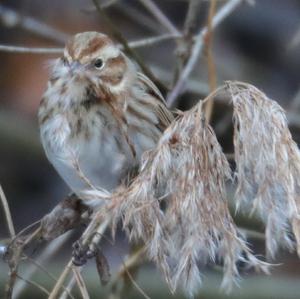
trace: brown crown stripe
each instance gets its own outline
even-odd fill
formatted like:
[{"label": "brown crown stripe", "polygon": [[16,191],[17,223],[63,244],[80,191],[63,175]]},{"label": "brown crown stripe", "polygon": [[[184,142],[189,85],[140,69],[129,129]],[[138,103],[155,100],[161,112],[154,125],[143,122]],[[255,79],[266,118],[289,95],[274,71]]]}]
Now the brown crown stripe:
[{"label": "brown crown stripe", "polygon": [[95,37],[89,41],[87,45],[79,54],[77,58],[79,60],[82,58],[98,51],[111,43],[110,39],[105,37]]}]

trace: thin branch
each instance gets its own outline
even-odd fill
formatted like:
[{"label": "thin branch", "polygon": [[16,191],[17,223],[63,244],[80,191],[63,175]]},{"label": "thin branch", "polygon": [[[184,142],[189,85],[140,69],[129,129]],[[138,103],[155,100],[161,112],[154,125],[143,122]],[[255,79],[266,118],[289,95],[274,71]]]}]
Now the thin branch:
[{"label": "thin branch", "polygon": [[[190,77],[186,84],[186,90],[192,93],[194,93],[202,95],[207,95],[209,92],[209,87],[207,83],[202,81],[200,81],[195,78]],[[155,74],[161,81],[166,82],[170,82],[172,79],[172,73],[168,70],[167,70],[155,65],[154,64],[151,68]]]},{"label": "thin branch", "polygon": [[65,42],[69,37],[69,35],[56,29],[55,29],[48,25],[42,22],[31,17],[21,15],[20,13],[1,4],[0,5],[0,20],[4,26],[9,27],[19,27],[37,35],[44,38],[57,42],[61,44]]},{"label": "thin branch", "polygon": [[[58,294],[63,285],[66,278],[72,269],[72,258],[67,264],[64,269],[59,278],[57,282],[49,295],[48,299],[56,299],[58,298]],[[69,289],[68,291],[70,291]]]},{"label": "thin branch", "polygon": [[83,298],[84,299],[89,299],[90,297],[88,293],[86,285],[83,278],[82,277],[79,269],[75,266],[72,267],[73,273],[75,278],[79,289]]},{"label": "thin branch", "polygon": [[133,268],[139,264],[142,257],[145,253],[145,247],[141,247],[136,251],[132,253],[127,257],[125,261],[123,261],[121,267],[114,277],[111,282],[111,289],[112,289],[116,288],[118,281],[127,274],[129,273],[129,270]]},{"label": "thin branch", "polygon": [[40,48],[24,47],[8,45],[0,45],[0,51],[3,52],[21,53],[28,54],[59,54],[63,53],[63,49],[61,48]]},{"label": "thin branch", "polygon": [[162,27],[161,25],[157,23],[157,21],[147,14],[143,13],[141,10],[134,6],[130,6],[129,2],[121,1],[120,2],[116,7],[119,11],[121,13],[130,18],[132,22],[136,23],[146,29],[151,31],[151,32],[159,34],[162,32]]},{"label": "thin branch", "polygon": [[172,82],[172,86],[177,83],[178,78],[181,73],[184,66],[190,55],[193,43],[193,39],[192,32],[194,28],[197,16],[197,12],[198,12],[200,7],[201,1],[197,0],[190,0],[184,23],[183,34],[181,38],[177,40],[177,46],[175,52],[177,59],[175,66],[173,78]]},{"label": "thin branch", "polygon": [[[212,21],[215,13],[216,5],[216,0],[211,0],[210,3],[207,25],[206,44],[206,52],[207,60],[208,78],[210,89],[210,91],[214,91],[217,86],[217,82],[215,66],[212,50],[213,42],[213,34]],[[210,122],[213,110],[214,102],[213,100],[209,101],[205,107],[205,116],[207,121]]]},{"label": "thin branch", "polygon": [[201,6],[201,1],[197,0],[190,0],[188,9],[184,25],[184,35],[187,35],[194,31],[193,30],[195,26],[196,22],[197,14],[199,12],[200,4]]},{"label": "thin branch", "polygon": [[[33,276],[37,269],[39,269],[46,273],[53,281],[57,282],[57,278],[55,277],[42,266],[41,263],[44,263],[59,250],[60,250],[63,245],[70,236],[70,234],[65,234],[65,235],[52,241],[40,255],[37,259],[37,261],[34,260],[29,257],[25,258],[32,263],[34,267],[26,267],[26,272],[22,275],[28,278],[29,278]],[[24,289],[26,285],[23,281],[19,281],[15,283],[14,291],[14,295],[17,299],[21,293]],[[74,297],[70,294],[68,295],[72,298]]]},{"label": "thin branch", "polygon": [[162,25],[167,29],[170,33],[180,35],[180,33],[177,29],[172,23],[165,15],[157,5],[151,0],[139,0],[149,11],[159,22]]},{"label": "thin branch", "polygon": [[180,34],[173,34],[167,33],[169,34],[165,34],[157,36],[147,38],[135,41],[129,42],[128,43],[129,47],[133,48],[137,48],[149,46],[154,45],[161,42],[168,40],[172,40],[178,38],[182,37],[181,36]]},{"label": "thin branch", "polygon": [[47,295],[51,294],[50,293],[46,288],[35,282],[28,279],[26,279],[22,277],[19,275],[17,275],[18,278],[22,280],[26,283],[35,287]]},{"label": "thin branch", "polygon": [[[27,47],[11,45],[0,45],[0,51],[2,52],[6,52],[22,54],[62,54],[63,52],[63,48],[49,48],[31,47]],[[128,42],[128,46],[131,48],[136,48],[145,47],[157,44],[164,41],[175,39],[180,37],[180,35],[168,34],[163,34],[165,35],[156,36],[130,42]],[[124,48],[121,44],[119,48]]]},{"label": "thin branch", "polygon": [[[26,246],[40,235],[41,229],[39,226],[30,236],[29,235],[26,239],[22,244],[13,250],[13,256],[9,261],[9,268],[10,266],[9,276],[8,280],[5,286],[5,298],[9,298],[8,299],[12,298],[12,295],[14,287],[18,273],[18,269],[22,254],[23,251]],[[14,246],[14,242],[15,241],[11,242],[10,246]]]},{"label": "thin branch", "polygon": [[[82,245],[87,245],[88,242],[93,234],[94,234],[95,230],[102,228],[102,230],[101,231],[106,229],[106,228],[110,222],[110,215],[106,215],[107,218],[104,220],[97,216],[102,215],[103,210],[100,210],[93,218],[92,220],[84,232],[82,236]],[[73,263],[71,258],[61,274],[57,282],[52,290],[50,295],[48,299],[54,299],[58,298],[58,294],[65,280],[69,274],[71,272]],[[70,291],[73,286],[73,283],[69,283],[67,287],[68,290]],[[60,298],[64,298],[66,292],[63,292]],[[100,234],[96,234],[99,241],[100,241],[100,237],[98,235],[102,236]],[[71,280],[71,282],[73,278],[72,276]],[[68,287],[71,286],[71,288]]]},{"label": "thin branch", "polygon": [[0,186],[0,197],[3,208],[5,215],[8,228],[10,235],[11,238],[13,239],[15,235],[15,230],[12,218],[9,207],[8,202],[7,200],[4,192],[1,185]]},{"label": "thin branch", "polygon": [[[47,274],[47,276],[51,278],[54,282],[57,282],[57,278],[51,273],[43,266],[38,262],[37,262],[34,260],[28,257],[25,258],[37,267],[36,268],[40,269],[42,271]],[[75,299],[73,295],[69,292],[68,292],[67,288],[63,285],[62,284],[62,288],[67,292],[69,297],[73,299]],[[17,297],[16,292],[14,292],[14,296]]]},{"label": "thin branch", "polygon": [[144,298],[149,299],[151,299],[143,290],[137,283],[132,276],[129,271],[126,271],[126,273],[128,276],[130,280],[135,287],[141,294]]},{"label": "thin branch", "polygon": [[64,290],[64,292],[60,295],[59,299],[67,299],[68,297],[68,293],[69,295],[75,285],[76,281],[75,277],[73,274],[72,276]]},{"label": "thin branch", "polygon": [[[204,27],[198,34],[193,48],[189,59],[184,68],[178,80],[173,89],[170,93],[167,98],[167,103],[169,107],[173,107],[184,86],[185,83],[195,66],[198,60],[200,54],[203,47],[203,39],[207,32],[207,27]],[[242,1],[243,0],[231,0],[226,3],[217,13],[214,18],[212,24],[213,29],[217,27],[228,15],[233,12]]]},{"label": "thin branch", "polygon": [[[110,7],[114,5],[118,2],[120,1],[118,0],[107,0],[106,2],[100,3],[101,8],[105,9]],[[89,6],[89,7],[81,9],[81,11],[82,11],[86,13],[88,13],[95,12],[96,10],[95,6]]]},{"label": "thin branch", "polygon": [[[90,246],[91,250],[93,250],[95,246],[99,243],[104,233],[110,222],[110,219],[108,218],[105,220],[99,225],[97,229],[93,231],[94,236],[90,244]],[[60,299],[66,299],[67,297],[67,291],[71,291],[75,284],[75,283],[77,280],[74,274],[69,281],[69,282],[66,289],[62,294],[60,297]],[[82,269],[82,267],[81,267],[79,271],[83,270]]]}]

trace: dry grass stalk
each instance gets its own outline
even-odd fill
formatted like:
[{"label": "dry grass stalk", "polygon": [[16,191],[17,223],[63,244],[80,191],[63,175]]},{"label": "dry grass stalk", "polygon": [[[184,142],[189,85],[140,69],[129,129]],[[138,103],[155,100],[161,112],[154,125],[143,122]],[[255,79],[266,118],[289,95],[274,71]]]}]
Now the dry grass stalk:
[{"label": "dry grass stalk", "polygon": [[0,186],[0,200],[2,204],[5,215],[6,220],[9,232],[11,238],[14,238],[15,236],[15,231],[13,222],[9,206],[4,192],[1,185]]},{"label": "dry grass stalk", "polygon": [[[201,274],[198,267],[198,262],[204,264],[210,261],[216,262],[223,261],[224,277],[222,286],[229,290],[233,282],[238,276],[237,262],[242,260],[250,266],[266,270],[266,265],[255,258],[248,248],[245,242],[239,235],[229,212],[226,199],[225,181],[232,178],[229,165],[212,129],[203,119],[202,102],[192,110],[181,114],[164,133],[155,149],[145,154],[140,173],[128,188],[121,188],[112,195],[112,203],[110,207],[115,223],[121,218],[130,239],[141,239],[145,242],[148,255],[161,269],[173,293],[180,284],[191,296],[197,289],[201,281]],[[97,191],[93,191],[95,197]]]},{"label": "dry grass stalk", "polygon": [[[266,224],[266,246],[268,254],[273,258],[280,245],[293,250],[297,244],[298,256],[300,253],[300,152],[289,131],[285,114],[281,107],[252,85],[236,82],[229,82],[228,87],[232,98],[234,109],[234,136],[235,158],[237,166],[236,175],[238,185],[236,195],[238,204],[243,202],[251,206],[253,210],[257,210]],[[295,236],[296,243],[290,234],[291,229]]]},{"label": "dry grass stalk", "polygon": [[84,299],[89,299],[90,297],[88,293],[88,291],[86,285],[82,276],[79,269],[77,267],[73,266],[72,268],[73,272],[75,278],[79,289],[82,297]]}]

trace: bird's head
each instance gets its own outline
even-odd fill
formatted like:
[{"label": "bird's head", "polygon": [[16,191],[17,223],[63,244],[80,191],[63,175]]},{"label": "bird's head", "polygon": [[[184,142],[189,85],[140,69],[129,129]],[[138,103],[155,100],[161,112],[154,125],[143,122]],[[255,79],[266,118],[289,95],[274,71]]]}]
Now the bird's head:
[{"label": "bird's head", "polygon": [[119,92],[123,91],[135,75],[135,68],[128,58],[124,55],[120,49],[109,37],[104,34],[96,32],[85,32],[83,33],[79,33],[72,37],[67,43],[65,48],[63,57],[59,59],[57,67],[54,69],[60,74],[62,74],[77,82],[81,81],[89,82],[93,85],[108,89],[112,92]]}]

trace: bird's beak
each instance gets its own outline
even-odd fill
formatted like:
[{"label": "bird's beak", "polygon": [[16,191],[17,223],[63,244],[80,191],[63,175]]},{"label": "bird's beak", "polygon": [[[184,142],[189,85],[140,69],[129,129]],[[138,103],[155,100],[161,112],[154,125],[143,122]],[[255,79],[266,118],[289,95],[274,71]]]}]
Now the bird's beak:
[{"label": "bird's beak", "polygon": [[75,72],[82,66],[80,62],[76,61],[72,61],[69,65],[69,69],[71,73],[74,73]]}]

